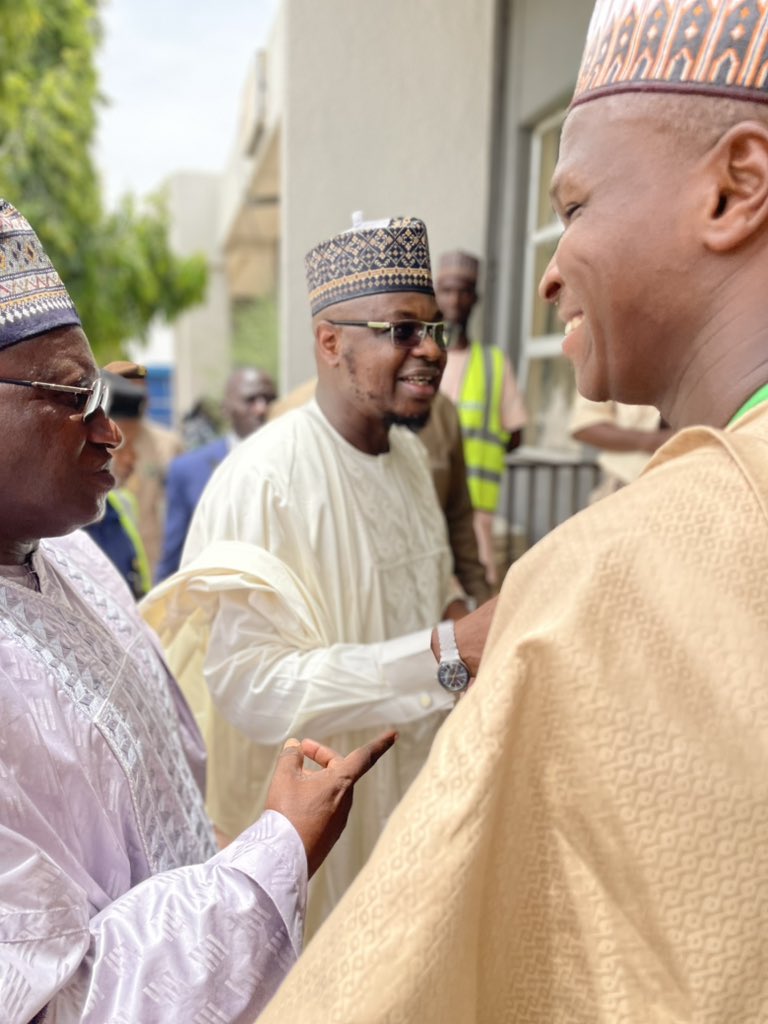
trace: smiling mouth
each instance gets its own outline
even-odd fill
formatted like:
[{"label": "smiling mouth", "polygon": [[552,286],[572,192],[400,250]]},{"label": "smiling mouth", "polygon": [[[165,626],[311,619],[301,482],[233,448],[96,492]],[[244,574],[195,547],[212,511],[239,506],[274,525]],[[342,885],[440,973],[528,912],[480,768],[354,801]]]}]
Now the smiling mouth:
[{"label": "smiling mouth", "polygon": [[566,338],[584,322],[585,317],[583,313],[581,313],[576,315],[566,322],[564,332]]}]

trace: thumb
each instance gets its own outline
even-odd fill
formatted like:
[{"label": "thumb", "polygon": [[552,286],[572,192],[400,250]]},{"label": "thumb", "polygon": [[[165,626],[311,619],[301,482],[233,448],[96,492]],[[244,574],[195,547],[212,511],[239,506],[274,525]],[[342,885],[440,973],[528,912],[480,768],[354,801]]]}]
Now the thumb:
[{"label": "thumb", "polygon": [[304,755],[300,741],[295,738],[289,738],[285,742],[279,755],[275,771],[276,774],[294,774],[299,773],[303,770]]}]

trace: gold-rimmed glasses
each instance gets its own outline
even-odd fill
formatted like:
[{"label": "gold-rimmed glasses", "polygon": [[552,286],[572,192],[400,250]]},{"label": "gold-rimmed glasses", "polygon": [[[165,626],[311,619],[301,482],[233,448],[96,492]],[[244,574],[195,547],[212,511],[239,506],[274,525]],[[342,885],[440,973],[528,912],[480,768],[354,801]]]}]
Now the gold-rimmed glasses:
[{"label": "gold-rimmed glasses", "polygon": [[107,415],[110,395],[108,386],[100,376],[91,387],[81,387],[56,384],[47,382],[0,378],[0,384],[5,384],[70,394],[78,397],[76,404],[78,411],[82,410],[83,421],[88,421],[99,409]]},{"label": "gold-rimmed glasses", "polygon": [[328,320],[333,326],[343,326],[364,327],[379,333],[388,333],[392,344],[396,346],[411,349],[418,347],[429,335],[441,350],[445,350],[447,346],[447,326],[444,321],[428,322],[412,319],[404,319],[396,321]]}]

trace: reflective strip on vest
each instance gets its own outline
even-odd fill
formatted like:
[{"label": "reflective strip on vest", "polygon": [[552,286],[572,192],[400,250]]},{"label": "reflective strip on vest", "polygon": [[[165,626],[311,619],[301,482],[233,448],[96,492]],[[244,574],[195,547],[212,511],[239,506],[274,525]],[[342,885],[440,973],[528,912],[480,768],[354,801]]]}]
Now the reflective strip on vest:
[{"label": "reflective strip on vest", "polygon": [[495,512],[498,504],[505,455],[509,437],[501,423],[501,408],[504,372],[504,354],[500,349],[475,342],[470,345],[470,353],[457,407],[462,429],[464,453],[471,501],[474,508]]},{"label": "reflective strip on vest", "polygon": [[136,522],[136,504],[133,495],[122,489],[110,491],[107,499],[117,514],[121,526],[133,547],[135,555],[134,562],[139,581],[144,594],[148,593],[152,586],[152,577],[148,558]]}]

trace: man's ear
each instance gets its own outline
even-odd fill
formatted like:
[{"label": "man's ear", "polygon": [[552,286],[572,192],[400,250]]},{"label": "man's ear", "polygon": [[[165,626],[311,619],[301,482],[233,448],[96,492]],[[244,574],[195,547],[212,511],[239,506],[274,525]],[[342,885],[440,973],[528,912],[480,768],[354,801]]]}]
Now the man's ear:
[{"label": "man's ear", "polygon": [[768,224],[768,127],[759,122],[747,121],[734,126],[721,138],[708,155],[706,169],[711,175],[703,242],[711,251],[721,252],[732,250],[747,242]]},{"label": "man's ear", "polygon": [[327,320],[320,319],[315,323],[314,328],[317,353],[318,360],[331,367],[337,366],[341,358],[341,331]]}]

